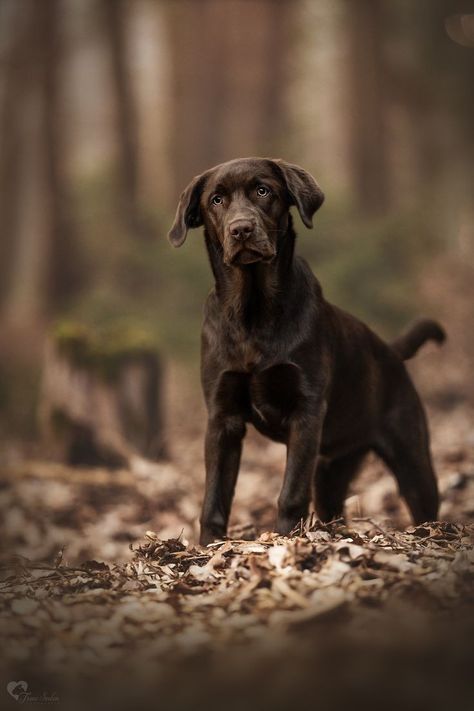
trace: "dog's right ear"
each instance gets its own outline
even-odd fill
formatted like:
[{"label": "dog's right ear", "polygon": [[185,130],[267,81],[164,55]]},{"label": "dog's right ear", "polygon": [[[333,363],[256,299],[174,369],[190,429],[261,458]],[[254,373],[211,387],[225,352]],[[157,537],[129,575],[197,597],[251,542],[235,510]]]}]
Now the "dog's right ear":
[{"label": "dog's right ear", "polygon": [[168,238],[171,244],[175,247],[180,247],[184,242],[186,238],[188,229],[195,228],[202,226],[203,222],[199,203],[208,173],[204,173],[193,178],[181,195],[178,205],[174,222],[172,227],[168,234]]}]

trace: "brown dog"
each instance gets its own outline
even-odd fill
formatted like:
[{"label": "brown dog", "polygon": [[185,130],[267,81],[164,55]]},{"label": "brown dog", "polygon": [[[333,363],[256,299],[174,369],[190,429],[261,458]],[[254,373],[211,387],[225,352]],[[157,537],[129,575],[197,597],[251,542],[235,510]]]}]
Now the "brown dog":
[{"label": "brown dog", "polygon": [[429,438],[423,407],[402,361],[413,356],[426,340],[444,341],[444,332],[435,321],[422,320],[391,345],[387,345],[362,322],[324,300],[321,287],[304,259],[294,255],[295,237],[289,208],[295,204],[305,225],[312,228],[312,217],[325,198],[312,176],[299,167],[280,160],[249,158],[223,163],[194,178],[182,194],[169,238],[175,248],[184,243],[188,229],[204,225],[206,244],[216,284],[206,302],[202,335],[202,383],[209,415],[205,446],[206,487],[201,519],[201,544],[225,536],[240,460],[247,421],[268,437],[287,445],[287,464],[278,505],[278,531],[286,535],[307,515],[313,486],[315,510],[323,522],[341,516],[348,488],[368,451],[375,451],[391,469],[416,523],[437,519],[438,493],[429,450]]}]

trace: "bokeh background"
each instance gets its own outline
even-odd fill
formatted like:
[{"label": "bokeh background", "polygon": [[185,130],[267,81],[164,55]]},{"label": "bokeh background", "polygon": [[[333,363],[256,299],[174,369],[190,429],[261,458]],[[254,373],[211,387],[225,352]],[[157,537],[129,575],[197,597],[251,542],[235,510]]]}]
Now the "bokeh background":
[{"label": "bokeh background", "polygon": [[[62,709],[156,707],[170,709],[310,708],[472,709],[474,458],[474,3],[461,0],[0,0],[0,590],[0,623],[5,661],[0,674],[0,694],[15,707],[6,685],[27,683],[33,695],[57,690]],[[250,155],[276,156],[301,165],[315,175],[327,197],[311,231],[297,221],[299,251],[309,260],[329,299],[356,314],[388,339],[421,314],[441,320],[450,337],[442,349],[429,343],[408,365],[426,404],[441,498],[440,523],[412,529],[394,480],[375,457],[369,457],[345,504],[349,525],[314,526],[307,539],[272,539],[286,451],[249,429],[229,529],[231,540],[214,554],[196,548],[204,477],[203,442],[205,415],[199,384],[199,338],[202,304],[212,283],[201,231],[191,232],[181,250],[173,250],[166,238],[181,191],[195,174],[223,160]],[[305,611],[311,585],[316,594],[345,595],[345,605],[301,620],[285,637],[268,616]],[[55,456],[44,424],[57,427],[56,438],[75,443]],[[93,437],[109,446],[108,459],[93,456]]]},{"label": "bokeh background", "polygon": [[31,442],[37,437],[37,401],[45,338],[58,323],[82,323],[101,332],[114,327],[143,332],[155,344],[168,368],[180,368],[180,383],[188,379],[191,392],[198,391],[198,352],[201,305],[212,282],[201,235],[195,231],[181,250],[173,251],[165,239],[181,191],[194,175],[213,164],[239,156],[266,155],[299,163],[315,175],[327,195],[312,232],[299,225],[299,247],[321,280],[327,297],[358,315],[387,337],[397,333],[414,315],[429,314],[445,322],[451,341],[431,369],[428,355],[419,381],[445,401],[471,397],[473,283],[474,91],[474,19],[471,4],[457,0],[217,0],[0,0],[0,419],[3,439]]}]

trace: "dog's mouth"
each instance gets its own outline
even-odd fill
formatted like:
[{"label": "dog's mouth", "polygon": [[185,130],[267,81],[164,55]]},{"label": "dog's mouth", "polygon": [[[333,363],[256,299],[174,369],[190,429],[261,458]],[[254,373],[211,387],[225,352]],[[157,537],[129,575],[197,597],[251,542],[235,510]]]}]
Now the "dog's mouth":
[{"label": "dog's mouth", "polygon": [[243,265],[250,264],[263,261],[269,261],[269,258],[264,255],[260,252],[249,248],[242,248],[231,258],[230,263],[233,265]]},{"label": "dog's mouth", "polygon": [[259,262],[268,263],[274,259],[275,255],[275,250],[270,245],[266,245],[266,249],[260,249],[250,244],[244,245],[231,255],[228,261],[229,265],[234,266],[248,265]]}]

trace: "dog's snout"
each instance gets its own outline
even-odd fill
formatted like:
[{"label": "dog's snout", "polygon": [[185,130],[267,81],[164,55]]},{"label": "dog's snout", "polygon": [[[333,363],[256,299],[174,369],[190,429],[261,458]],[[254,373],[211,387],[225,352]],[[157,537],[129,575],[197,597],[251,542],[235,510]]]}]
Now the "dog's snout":
[{"label": "dog's snout", "polygon": [[229,227],[230,231],[230,235],[235,239],[243,241],[247,239],[253,235],[255,227],[255,220],[251,219],[239,219],[232,222]]}]

